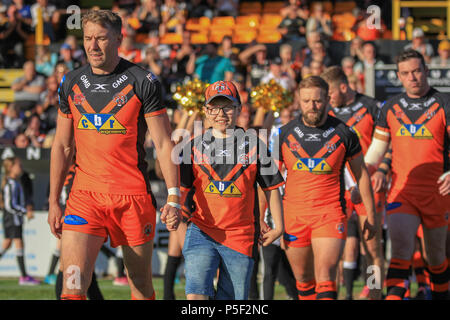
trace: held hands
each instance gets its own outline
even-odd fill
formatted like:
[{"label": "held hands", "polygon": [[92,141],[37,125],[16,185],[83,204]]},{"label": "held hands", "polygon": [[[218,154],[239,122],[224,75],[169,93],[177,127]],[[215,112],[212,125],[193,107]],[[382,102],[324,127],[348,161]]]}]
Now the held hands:
[{"label": "held hands", "polygon": [[160,218],[162,223],[166,224],[168,231],[176,231],[178,227],[181,220],[181,216],[180,209],[174,207],[169,204],[166,204],[161,210],[161,216]]},{"label": "held hands", "polygon": [[354,204],[358,204],[362,202],[362,200],[359,191],[357,187],[353,187],[350,189],[351,199],[352,203]]},{"label": "held hands", "polygon": [[272,229],[265,223],[261,223],[261,229],[260,236],[258,241],[260,245],[267,246],[277,239],[282,235],[283,231],[280,227],[280,229],[274,228],[276,229]]}]

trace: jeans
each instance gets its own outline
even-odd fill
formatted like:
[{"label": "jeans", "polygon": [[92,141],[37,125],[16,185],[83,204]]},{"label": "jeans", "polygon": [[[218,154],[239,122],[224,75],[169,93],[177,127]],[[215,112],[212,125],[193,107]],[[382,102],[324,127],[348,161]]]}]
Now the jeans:
[{"label": "jeans", "polygon": [[[206,295],[214,298],[218,300],[244,300],[248,299],[250,280],[254,262],[252,258],[229,248],[217,242],[202,231],[192,222],[187,230],[183,250],[183,254],[185,261],[185,271],[186,283],[185,290],[186,294],[197,294]],[[217,269],[219,269],[219,276],[217,286],[217,291],[215,294],[213,281],[217,273]]]}]

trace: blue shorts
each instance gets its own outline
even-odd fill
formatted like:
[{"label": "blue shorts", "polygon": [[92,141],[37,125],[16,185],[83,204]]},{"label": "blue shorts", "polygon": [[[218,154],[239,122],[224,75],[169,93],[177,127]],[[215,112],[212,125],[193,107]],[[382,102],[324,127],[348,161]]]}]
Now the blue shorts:
[{"label": "blue shorts", "polygon": [[[186,281],[185,290],[186,294],[198,294],[205,295],[218,300],[247,300],[248,296],[250,283],[254,262],[252,258],[229,248],[217,242],[202,231],[192,222],[186,232],[185,240],[183,250],[183,254],[185,261],[185,273]],[[218,270],[219,268],[219,275],[216,295],[214,292],[214,286],[213,282]]]}]

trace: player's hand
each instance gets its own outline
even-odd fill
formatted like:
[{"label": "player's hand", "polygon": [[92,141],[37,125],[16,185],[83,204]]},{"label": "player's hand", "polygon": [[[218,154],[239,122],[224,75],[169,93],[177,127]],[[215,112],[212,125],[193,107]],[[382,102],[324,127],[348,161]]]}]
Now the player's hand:
[{"label": "player's hand", "polygon": [[440,176],[437,182],[439,186],[439,193],[444,196],[449,194],[450,192],[450,172],[447,172]]},{"label": "player's hand", "polygon": [[376,192],[384,191],[386,188],[386,177],[384,173],[379,171],[376,171],[371,177],[372,185],[373,187],[373,191]]},{"label": "player's hand", "polygon": [[350,189],[351,199],[352,203],[355,204],[360,204],[362,201],[359,191],[357,187],[354,187]]},{"label": "player's hand", "polygon": [[59,204],[50,204],[49,208],[48,217],[47,221],[50,227],[51,231],[51,232],[57,239],[61,239],[62,229],[62,222],[61,224],[62,216],[62,212],[61,208]]},{"label": "player's hand", "polygon": [[27,215],[27,220],[29,221],[33,219],[34,217],[34,211],[32,210],[27,210],[26,217]]},{"label": "player's hand", "polygon": [[178,227],[181,220],[181,215],[180,210],[176,208],[171,206],[170,204],[166,204],[161,210],[161,216],[160,218],[162,223],[166,224],[168,231],[176,231]]},{"label": "player's hand", "polygon": [[377,231],[374,222],[369,222],[369,219],[366,218],[365,222],[363,227],[362,234],[365,240],[371,240],[375,235]]},{"label": "player's hand", "polygon": [[264,235],[272,229],[262,220],[261,222],[260,220],[260,235],[258,239],[258,244],[261,245],[263,244],[264,240]]},{"label": "player's hand", "polygon": [[281,229],[279,229],[275,228],[277,229],[272,229],[264,234],[262,237],[263,237],[263,241],[262,244],[263,246],[267,246],[277,239],[283,234],[283,230]]}]

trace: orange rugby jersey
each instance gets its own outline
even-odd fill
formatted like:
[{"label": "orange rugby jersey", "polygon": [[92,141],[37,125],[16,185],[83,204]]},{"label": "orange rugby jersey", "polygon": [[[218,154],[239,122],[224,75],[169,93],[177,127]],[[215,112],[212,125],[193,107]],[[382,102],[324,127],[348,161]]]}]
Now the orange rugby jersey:
[{"label": "orange rugby jersey", "polygon": [[193,188],[196,190],[193,194],[194,208],[191,219],[201,230],[218,242],[232,249],[248,256],[254,256],[257,249],[257,239],[259,235],[259,218],[257,184],[261,186],[263,190],[273,190],[284,184],[284,180],[270,155],[266,145],[255,135],[238,127],[232,136],[225,139],[218,139],[211,134],[212,130],[208,130],[202,135],[193,138],[183,148],[182,162],[180,166],[181,184],[183,195]]},{"label": "orange rugby jersey", "polygon": [[145,158],[144,142],[147,129],[145,118],[163,113],[166,109],[161,106],[161,84],[152,73],[122,58],[114,71],[110,74],[102,75],[93,74],[89,64],[68,73],[62,80],[59,89],[60,106],[59,115],[73,119],[74,135],[77,150],[76,165],[76,173],[73,185],[73,190],[84,190],[103,193],[129,195],[151,193],[147,173],[147,165]]},{"label": "orange rugby jersey", "polygon": [[379,103],[375,100],[357,92],[354,102],[347,106],[343,107],[331,108],[329,114],[337,118],[342,121],[348,126],[354,129],[359,139],[363,153],[364,154],[366,153],[371,143],[376,121],[380,108],[378,107]]},{"label": "orange rugby jersey", "polygon": [[281,159],[287,170],[287,174],[283,204],[285,216],[327,214],[338,212],[345,213],[345,185],[343,172],[345,163],[361,154],[361,147],[357,136],[352,129],[336,118],[329,115],[326,121],[321,127],[307,127],[300,116],[280,128],[279,143],[278,147]]},{"label": "orange rugby jersey", "polygon": [[377,129],[389,132],[392,144],[392,186],[390,190],[414,192],[422,192],[438,193],[437,181],[440,175],[449,169],[449,158],[448,154],[450,125],[449,96],[431,88],[424,97],[416,99],[409,98],[406,93],[399,94],[388,100],[382,108],[377,123]]}]

